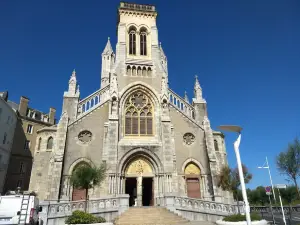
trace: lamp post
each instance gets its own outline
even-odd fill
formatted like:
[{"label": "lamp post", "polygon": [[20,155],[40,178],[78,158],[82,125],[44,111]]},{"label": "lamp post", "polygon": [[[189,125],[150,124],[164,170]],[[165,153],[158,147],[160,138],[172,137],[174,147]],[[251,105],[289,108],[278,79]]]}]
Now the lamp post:
[{"label": "lamp post", "polygon": [[[266,161],[263,166],[257,168],[262,169],[268,169],[270,180],[272,188],[272,191],[275,204],[276,202],[276,198],[275,194],[274,187],[271,174],[269,165],[267,157],[266,156]],[[266,163],[266,167],[265,165]]]},{"label": "lamp post", "polygon": [[242,193],[245,206],[245,211],[247,223],[247,225],[251,225],[250,208],[249,203],[247,197],[246,189],[244,179],[244,177],[242,165],[239,151],[239,147],[241,139],[241,132],[242,128],[240,126],[228,125],[223,125],[218,127],[221,128],[219,129],[226,131],[238,133],[239,135],[237,139],[234,143],[234,148],[236,156],[239,174],[240,181],[241,185]]}]

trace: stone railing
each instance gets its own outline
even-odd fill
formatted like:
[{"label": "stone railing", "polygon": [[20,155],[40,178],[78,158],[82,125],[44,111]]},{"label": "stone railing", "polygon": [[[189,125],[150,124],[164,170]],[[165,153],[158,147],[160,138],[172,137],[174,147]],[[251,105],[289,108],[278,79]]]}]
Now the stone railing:
[{"label": "stone railing", "polygon": [[169,196],[160,197],[156,198],[156,204],[165,207],[171,211],[178,214],[187,219],[193,221],[193,220],[206,221],[210,221],[214,222],[222,217],[238,213],[238,209],[236,205],[227,204],[211,201],[207,201],[199,199],[185,197]]},{"label": "stone railing", "polygon": [[101,104],[106,101],[109,97],[109,85],[95,92],[83,99],[78,103],[78,109],[77,117],[80,117],[87,113],[98,105]]},{"label": "stone railing", "polygon": [[195,111],[193,106],[187,102],[181,97],[175,93],[175,92],[170,89],[169,90],[169,98],[170,104],[171,104],[180,111],[188,117],[194,120],[195,116]]},{"label": "stone railing", "polygon": [[[85,209],[86,201],[72,201],[56,203],[48,202],[47,201],[39,203],[42,208],[42,212],[40,212],[40,217],[44,225],[57,224],[61,224],[67,217],[71,215],[73,211],[77,210],[84,211]],[[118,195],[117,197],[94,199],[87,201],[87,212],[99,215],[103,217],[108,221],[111,221],[119,215],[128,209],[129,205],[129,200],[128,202],[129,196],[127,195]]]}]

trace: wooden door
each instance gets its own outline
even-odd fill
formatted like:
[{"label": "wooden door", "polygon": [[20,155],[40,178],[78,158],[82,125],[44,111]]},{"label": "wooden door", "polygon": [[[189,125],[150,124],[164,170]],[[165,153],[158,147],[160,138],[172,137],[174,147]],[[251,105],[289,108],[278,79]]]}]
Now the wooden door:
[{"label": "wooden door", "polygon": [[199,198],[201,197],[200,192],[200,186],[199,179],[197,178],[188,178],[186,179],[187,185],[187,193],[188,197],[193,198]]},{"label": "wooden door", "polygon": [[72,201],[76,201],[85,200],[86,198],[86,190],[84,189],[73,189],[72,196]]}]

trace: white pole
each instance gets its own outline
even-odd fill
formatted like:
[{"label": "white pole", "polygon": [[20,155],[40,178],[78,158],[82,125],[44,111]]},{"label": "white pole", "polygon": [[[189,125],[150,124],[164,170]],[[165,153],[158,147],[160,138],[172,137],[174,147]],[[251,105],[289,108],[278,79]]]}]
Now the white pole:
[{"label": "white pole", "polygon": [[271,174],[269,165],[267,157],[266,156],[266,161],[269,174],[272,188],[272,191],[275,203],[276,203],[276,198],[275,194],[274,187]]},{"label": "white pole", "polygon": [[282,212],[283,217],[283,221],[285,225],[286,225],[286,223],[284,211],[282,203],[281,195],[280,194],[280,190],[278,189],[279,194],[279,198]]},{"label": "white pole", "polygon": [[237,160],[237,162],[239,173],[240,180],[242,192],[244,202],[245,206],[245,211],[247,223],[247,225],[251,225],[250,209],[247,197],[246,189],[245,185],[243,172],[241,160],[240,158],[239,147],[241,139],[241,135],[240,133],[238,138],[234,143],[234,148]]}]

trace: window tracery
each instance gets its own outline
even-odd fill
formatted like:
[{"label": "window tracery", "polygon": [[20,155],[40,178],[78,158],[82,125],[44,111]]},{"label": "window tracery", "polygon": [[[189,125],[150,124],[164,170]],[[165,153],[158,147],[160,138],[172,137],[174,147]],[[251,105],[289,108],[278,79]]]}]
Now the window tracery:
[{"label": "window tracery", "polygon": [[129,97],[128,98],[125,103],[125,135],[128,136],[146,136],[153,135],[153,106],[151,101],[149,97],[144,93],[140,91],[138,91],[134,93]]},{"label": "window tracery", "polygon": [[191,133],[186,133],[185,135],[184,133],[183,139],[184,143],[188,145],[189,145],[193,144],[195,140],[195,136]]},{"label": "window tracery", "polygon": [[140,31],[140,55],[146,56],[147,54],[147,30],[144,28],[143,27]]}]

